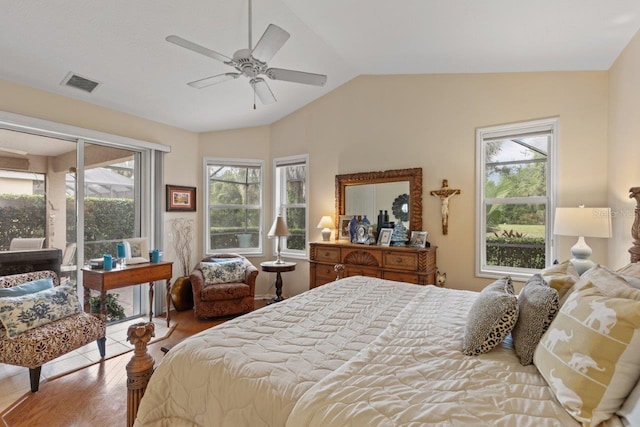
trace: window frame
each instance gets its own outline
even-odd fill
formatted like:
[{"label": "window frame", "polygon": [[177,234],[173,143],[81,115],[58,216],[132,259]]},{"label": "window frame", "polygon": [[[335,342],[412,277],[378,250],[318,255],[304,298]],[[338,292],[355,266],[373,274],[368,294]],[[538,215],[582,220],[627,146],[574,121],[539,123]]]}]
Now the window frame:
[{"label": "window frame", "polygon": [[[206,257],[215,253],[237,253],[246,256],[264,256],[264,236],[265,232],[264,227],[265,223],[264,218],[265,213],[264,206],[264,190],[265,192],[264,179],[265,175],[264,160],[256,159],[224,158],[214,157],[204,157],[203,162],[203,204],[204,208],[203,215],[203,228],[204,232],[203,251]],[[260,197],[259,207],[258,248],[242,248],[238,247],[222,249],[217,249],[211,248],[209,217],[210,199],[210,192],[208,174],[207,170],[210,165],[217,165],[235,167],[259,167],[260,171],[260,189],[259,191]]]},{"label": "window frame", "polygon": [[[545,227],[545,265],[550,266],[554,258],[555,248],[553,237],[553,222],[557,196],[557,155],[560,136],[559,117],[549,118],[480,128],[476,130],[476,238],[475,273],[476,277],[497,278],[508,274],[515,280],[525,281],[538,270],[512,267],[486,265],[486,207],[488,202],[500,201],[511,204],[546,204]],[[537,196],[522,198],[485,198],[486,155],[485,144],[497,138],[522,137],[542,132],[548,133],[551,137],[548,149],[546,185],[547,192],[546,196]]]},{"label": "window frame", "polygon": [[[298,155],[276,158],[273,159],[273,206],[274,206],[272,222],[280,212],[286,218],[282,209],[290,207],[295,208],[303,207],[305,210],[305,240],[304,249],[299,250],[287,249],[287,238],[282,238],[281,247],[281,256],[291,258],[306,259],[309,240],[309,199],[308,195],[309,183],[309,157],[307,153],[302,155]],[[290,205],[286,203],[286,181],[280,181],[278,168],[289,166],[301,165],[305,165],[305,184],[307,192],[304,204],[294,204]],[[272,250],[272,255],[276,256],[276,243],[275,238],[271,246]]]}]

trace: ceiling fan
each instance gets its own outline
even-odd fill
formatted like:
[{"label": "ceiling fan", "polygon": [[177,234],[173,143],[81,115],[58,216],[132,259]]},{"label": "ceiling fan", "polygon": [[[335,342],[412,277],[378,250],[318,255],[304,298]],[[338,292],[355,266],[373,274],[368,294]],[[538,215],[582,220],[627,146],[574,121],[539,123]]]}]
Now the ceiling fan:
[{"label": "ceiling fan", "polygon": [[166,36],[166,40],[171,43],[220,61],[235,68],[238,72],[227,72],[187,83],[193,87],[199,89],[244,76],[248,78],[255,93],[263,104],[271,104],[277,100],[265,80],[259,76],[264,75],[271,79],[311,85],[322,86],[326,83],[327,75],[277,68],[269,68],[267,63],[279,50],[290,37],[288,32],[274,24],[269,25],[255,47],[252,48],[252,7],[251,0],[248,1],[249,41],[248,49],[241,49],[235,52],[231,58],[175,35]]}]

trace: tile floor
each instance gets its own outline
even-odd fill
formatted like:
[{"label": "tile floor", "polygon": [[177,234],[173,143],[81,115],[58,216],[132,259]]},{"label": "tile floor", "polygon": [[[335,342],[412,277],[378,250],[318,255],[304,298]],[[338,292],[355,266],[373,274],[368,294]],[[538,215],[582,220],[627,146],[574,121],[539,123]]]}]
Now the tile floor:
[{"label": "tile floor", "polygon": [[[0,364],[0,413],[30,390],[29,372],[27,368],[4,364]],[[83,347],[58,358],[42,366],[41,381],[87,366],[100,360],[97,344],[93,342]],[[106,357],[110,357],[118,355],[133,349],[132,345],[127,342],[127,330],[130,324],[149,320],[137,318],[107,326]],[[166,318],[154,318],[155,328],[155,340],[164,337],[169,331],[166,325]]]}]

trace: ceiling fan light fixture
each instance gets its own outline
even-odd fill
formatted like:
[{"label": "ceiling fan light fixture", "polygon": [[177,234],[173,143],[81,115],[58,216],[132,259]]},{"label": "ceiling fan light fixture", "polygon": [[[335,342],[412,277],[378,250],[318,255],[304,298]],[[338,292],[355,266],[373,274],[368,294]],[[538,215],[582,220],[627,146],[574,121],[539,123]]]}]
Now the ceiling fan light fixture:
[{"label": "ceiling fan light fixture", "polygon": [[249,0],[249,48],[236,51],[231,59],[226,56],[175,35],[166,36],[166,41],[192,51],[215,59],[235,68],[237,72],[228,73],[207,77],[187,84],[199,89],[242,76],[248,77],[254,91],[254,96],[258,96],[263,104],[270,104],[277,101],[268,85],[260,75],[264,75],[273,80],[284,81],[319,86],[323,86],[327,79],[326,75],[276,68],[268,68],[267,62],[275,55],[290,37],[288,32],[274,24],[269,25],[255,47],[251,47],[252,28],[251,23],[251,0]]}]

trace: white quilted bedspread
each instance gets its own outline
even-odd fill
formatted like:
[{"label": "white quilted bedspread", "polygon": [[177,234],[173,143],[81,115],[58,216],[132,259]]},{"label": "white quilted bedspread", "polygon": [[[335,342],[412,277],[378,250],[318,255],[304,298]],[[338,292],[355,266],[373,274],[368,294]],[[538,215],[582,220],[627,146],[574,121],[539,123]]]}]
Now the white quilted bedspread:
[{"label": "white quilted bedspread", "polygon": [[467,313],[478,293],[405,284],[372,278],[353,277],[333,283],[235,319],[194,336],[173,348],[165,357],[153,376],[141,404],[135,426],[252,426],[416,426],[421,425],[454,426],[574,426],[578,425],[556,402],[534,366],[522,367],[508,344],[478,357],[462,356],[461,347]]},{"label": "white quilted bedspread", "polygon": [[284,426],[291,410],[299,398],[314,384],[341,366],[377,337],[423,287],[356,276],[347,281],[327,285],[229,321],[194,336],[171,349],[153,375],[140,406],[135,426],[252,426]]},{"label": "white quilted bedspread", "polygon": [[533,365],[521,366],[511,347],[505,345],[481,356],[464,356],[461,351],[465,322],[468,311],[477,294],[465,291],[455,291],[428,286],[412,300],[381,335],[355,357],[307,391],[299,400],[288,419],[287,426],[406,426],[410,425],[457,426],[579,426],[554,400],[544,380]]}]

